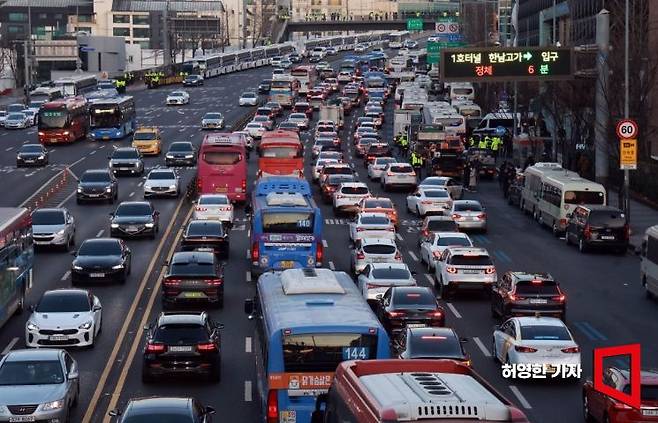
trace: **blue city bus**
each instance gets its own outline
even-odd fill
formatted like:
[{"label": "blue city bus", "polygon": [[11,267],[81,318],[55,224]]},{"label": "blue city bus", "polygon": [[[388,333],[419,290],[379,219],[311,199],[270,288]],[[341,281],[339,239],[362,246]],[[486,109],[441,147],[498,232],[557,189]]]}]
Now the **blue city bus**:
[{"label": "blue city bus", "polygon": [[246,301],[245,310],[257,323],[254,347],[256,359],[257,387],[263,413],[263,421],[269,423],[287,422],[310,423],[317,395],[327,392],[337,367],[342,361],[390,358],[389,337],[379,321],[348,274],[323,268],[288,269],[282,272],[267,272],[260,277],[257,284],[257,298]]},{"label": "blue city bus", "polygon": [[314,202],[310,185],[305,179],[285,176],[262,177],[257,181],[251,197],[251,273],[256,276],[268,270],[281,270],[293,268],[321,267],[323,256],[322,232],[323,222],[320,208]]},{"label": "blue city bus", "polygon": [[2,207],[0,211],[0,328],[4,325],[12,315],[19,313],[23,310],[27,291],[31,288],[34,256],[30,212],[25,208],[8,208]]},{"label": "blue city bus", "polygon": [[95,140],[112,140],[121,139],[133,133],[136,128],[136,110],[133,96],[120,96],[120,97],[101,99],[90,104],[90,137]]}]

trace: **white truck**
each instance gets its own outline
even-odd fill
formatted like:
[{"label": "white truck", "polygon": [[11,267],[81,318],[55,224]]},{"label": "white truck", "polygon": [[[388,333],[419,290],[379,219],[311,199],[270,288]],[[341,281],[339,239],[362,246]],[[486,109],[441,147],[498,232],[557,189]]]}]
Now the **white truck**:
[{"label": "white truck", "polygon": [[343,128],[344,118],[344,111],[342,105],[331,105],[321,104],[319,111],[319,120],[327,120],[335,122],[339,128]]}]

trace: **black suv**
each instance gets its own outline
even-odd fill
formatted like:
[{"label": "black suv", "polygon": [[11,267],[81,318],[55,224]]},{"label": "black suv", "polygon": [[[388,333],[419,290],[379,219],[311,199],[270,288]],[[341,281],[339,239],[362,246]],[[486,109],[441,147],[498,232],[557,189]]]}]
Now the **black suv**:
[{"label": "black suv", "polygon": [[183,86],[202,86],[204,83],[203,77],[199,75],[188,75],[183,81]]},{"label": "black suv", "polygon": [[222,222],[215,220],[193,220],[188,223],[182,241],[182,249],[185,251],[211,251],[223,258],[228,258],[229,254],[229,242],[227,234],[224,229]]},{"label": "black suv", "polygon": [[430,287],[414,286],[399,286],[389,288],[384,294],[377,306],[377,314],[384,327],[390,335],[396,335],[407,327],[419,327],[423,326],[434,327],[443,327],[445,324],[445,312],[439,304]]},{"label": "black suv", "polygon": [[91,169],[85,171],[80,178],[77,189],[76,200],[78,204],[88,200],[105,200],[112,204],[118,197],[118,182],[116,178],[109,169]]},{"label": "black suv", "polygon": [[565,240],[567,244],[575,243],[581,252],[585,252],[592,248],[596,248],[613,250],[622,254],[628,249],[630,232],[624,213],[619,209],[614,207],[601,205],[582,205],[575,208],[568,219],[565,234]]},{"label": "black suv", "polygon": [[176,252],[168,264],[168,270],[162,282],[162,299],[163,309],[178,303],[208,303],[221,308],[223,304],[224,291],[223,270],[212,252],[191,251],[191,252]]},{"label": "black suv", "polygon": [[159,230],[159,212],[155,210],[150,202],[146,201],[125,201],[120,203],[115,212],[110,214],[110,233],[112,237],[131,237],[148,236],[153,239]]},{"label": "black suv", "polygon": [[262,94],[266,94],[270,92],[271,88],[272,81],[268,79],[261,81],[258,86],[258,93]]},{"label": "black suv", "polygon": [[182,374],[206,376],[210,381],[219,382],[221,377],[221,356],[220,351],[221,341],[220,330],[224,326],[214,322],[206,312],[165,312],[160,314],[155,324],[151,324],[144,328],[146,332],[146,343],[143,353],[142,380],[147,383],[152,382],[156,376],[178,375]]},{"label": "black suv", "polygon": [[492,288],[491,311],[493,317],[500,317],[503,321],[512,316],[534,315],[538,314],[557,317],[566,320],[566,297],[555,280],[549,274],[537,274],[521,272],[507,272],[502,277]]},{"label": "black suv", "polygon": [[393,351],[398,358],[405,359],[444,359],[455,360],[470,366],[470,360],[468,355],[463,348],[466,339],[461,339],[452,328],[426,327],[409,328],[409,326],[406,330],[401,332],[399,336],[393,339],[392,343]]}]

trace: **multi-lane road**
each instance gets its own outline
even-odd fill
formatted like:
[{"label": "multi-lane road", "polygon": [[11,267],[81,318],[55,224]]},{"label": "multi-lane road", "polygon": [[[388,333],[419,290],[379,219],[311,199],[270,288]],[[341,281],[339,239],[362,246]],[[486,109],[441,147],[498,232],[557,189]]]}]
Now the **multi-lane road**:
[{"label": "multi-lane road", "polygon": [[[164,381],[151,385],[142,384],[140,374],[144,324],[152,321],[161,311],[158,284],[165,260],[176,247],[182,224],[189,215],[190,206],[182,197],[178,200],[153,200],[161,215],[161,232],[156,240],[128,241],[133,253],[133,270],[128,283],[122,286],[94,286],[90,288],[103,301],[103,331],[94,349],[72,351],[81,368],[81,397],[72,422],[101,422],[111,408],[120,408],[132,397],[156,395],[192,395],[218,410],[219,421],[256,422],[261,414],[256,396],[253,346],[254,326],[243,313],[243,299],[253,296],[255,288],[248,271],[248,225],[240,209],[231,236],[231,252],[225,268],[226,285],[224,310],[210,312],[216,320],[223,323],[222,380],[218,385],[191,380]],[[550,272],[561,284],[568,297],[568,324],[583,351],[583,378],[591,373],[593,347],[641,342],[644,366],[658,367],[658,336],[654,327],[658,317],[658,304],[645,300],[639,282],[639,259],[632,255],[580,254],[505,202],[495,182],[483,182],[475,193],[467,193],[466,197],[480,200],[486,208],[489,228],[487,233],[473,236],[475,243],[488,249],[494,259],[499,274],[508,270]],[[444,305],[448,311],[447,324],[469,340],[467,347],[476,370],[525,411],[533,422],[554,423],[559,417],[563,423],[581,422],[580,383],[510,382],[501,378],[499,366],[491,358],[492,328],[497,322],[490,317],[488,299],[478,296],[460,297]],[[270,76],[272,68],[261,68],[223,76],[206,81],[205,87],[189,89],[192,103],[181,107],[165,107],[164,100],[170,88],[135,92],[139,124],[159,126],[163,132],[164,150],[173,141],[189,140],[198,145],[204,135],[199,127],[202,115],[209,111],[223,112],[229,126],[248,111],[237,106],[237,99],[243,90],[256,87],[260,80]],[[0,145],[5,151],[0,160],[0,172],[3,182],[0,206],[18,206],[60,169],[67,165],[76,176],[89,169],[106,167],[108,154],[114,146],[129,144],[129,140],[113,143],[81,142],[68,146],[56,146],[51,149],[51,165],[45,169],[14,169],[14,153],[22,143],[36,141],[36,129],[22,131],[0,131]],[[416,219],[405,210],[405,193],[382,193],[378,184],[368,182],[361,159],[354,161],[360,180],[368,183],[373,193],[389,196],[397,205],[402,223],[398,238],[405,262],[418,273],[419,284],[430,285],[430,276],[418,259]],[[69,275],[71,256],[60,252],[43,252],[36,257],[34,286],[28,297],[28,304],[34,304],[45,290],[70,286]],[[338,270],[349,270],[347,221],[342,217],[334,216],[330,206],[321,205],[325,220],[326,266]],[[63,197],[61,205],[71,210],[78,222],[77,241],[107,235],[109,228],[108,214],[115,208],[109,205],[77,205],[73,196]],[[0,330],[0,351],[23,347],[26,315],[13,319]],[[142,198],[142,178],[121,177],[119,192],[120,201]],[[385,139],[392,139],[393,105],[386,106]],[[350,130],[342,133],[347,156],[353,158]],[[183,188],[192,179],[194,169],[180,169]],[[147,168],[163,165],[163,157],[146,159]],[[250,159],[250,181],[255,177],[256,155]],[[351,128],[359,114],[356,110],[347,120],[346,128]],[[310,174],[310,151],[306,151],[306,175]],[[310,146],[312,128],[301,136]]]}]

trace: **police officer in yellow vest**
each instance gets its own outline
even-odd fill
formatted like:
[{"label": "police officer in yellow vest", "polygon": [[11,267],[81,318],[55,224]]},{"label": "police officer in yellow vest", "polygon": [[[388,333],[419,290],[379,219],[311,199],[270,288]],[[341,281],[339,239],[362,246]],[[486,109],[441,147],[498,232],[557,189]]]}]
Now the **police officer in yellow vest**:
[{"label": "police officer in yellow vest", "polygon": [[493,153],[495,159],[496,157],[497,159],[499,149],[502,145],[502,140],[499,136],[495,136],[492,138],[491,149]]},{"label": "police officer in yellow vest", "polygon": [[488,147],[490,140],[489,136],[488,135],[486,136],[481,138],[478,145],[478,148],[483,149],[489,148]]},{"label": "police officer in yellow vest", "polygon": [[422,179],[423,158],[418,152],[414,151],[411,155],[410,159],[410,163],[414,169],[419,179]]},{"label": "police officer in yellow vest", "polygon": [[400,148],[402,152],[403,156],[405,156],[406,157],[408,153],[409,143],[407,136],[403,134],[400,138]]},{"label": "police officer in yellow vest", "polygon": [[122,79],[118,79],[115,81],[115,85],[118,92],[122,94],[125,93],[126,87],[126,81]]}]

